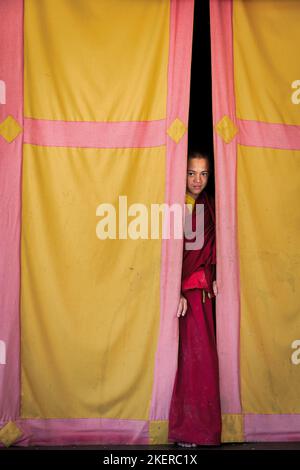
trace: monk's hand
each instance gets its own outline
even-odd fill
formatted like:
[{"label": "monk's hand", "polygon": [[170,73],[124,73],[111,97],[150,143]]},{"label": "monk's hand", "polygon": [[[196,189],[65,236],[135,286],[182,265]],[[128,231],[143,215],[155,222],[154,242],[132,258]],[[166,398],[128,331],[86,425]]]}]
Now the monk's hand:
[{"label": "monk's hand", "polygon": [[213,281],[213,291],[215,296],[217,296],[218,292],[217,284],[216,281]]},{"label": "monk's hand", "polygon": [[184,316],[185,316],[187,309],[187,302],[186,298],[181,295],[179,302],[177,313],[177,317]]}]

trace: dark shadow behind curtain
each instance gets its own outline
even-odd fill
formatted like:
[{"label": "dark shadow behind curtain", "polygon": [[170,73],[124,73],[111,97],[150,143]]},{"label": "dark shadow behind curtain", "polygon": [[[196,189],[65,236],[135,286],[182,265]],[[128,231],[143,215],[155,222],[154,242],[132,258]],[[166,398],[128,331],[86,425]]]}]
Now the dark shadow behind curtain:
[{"label": "dark shadow behind curtain", "polygon": [[[213,166],[213,139],[212,116],[212,95],[211,72],[210,26],[209,15],[209,0],[195,0],[194,24],[193,37],[190,102],[189,117],[189,151],[197,150],[210,155]],[[211,178],[208,187],[209,194],[214,194],[215,189],[214,184],[214,168],[212,168]]]}]

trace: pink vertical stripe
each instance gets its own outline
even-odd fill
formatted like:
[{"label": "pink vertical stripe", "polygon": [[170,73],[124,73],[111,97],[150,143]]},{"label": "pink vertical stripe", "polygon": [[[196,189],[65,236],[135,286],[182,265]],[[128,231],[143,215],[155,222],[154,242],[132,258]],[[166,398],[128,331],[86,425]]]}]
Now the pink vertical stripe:
[{"label": "pink vertical stripe", "polygon": [[[240,316],[238,248],[237,232],[236,181],[236,172],[237,156],[236,139],[227,145],[215,131],[214,136],[216,190],[217,278],[219,293],[217,297],[217,336],[220,366],[220,379],[222,412],[236,414],[241,412],[239,373],[239,328]],[[232,4],[230,0],[223,1],[211,0],[210,4],[213,90],[213,120],[214,126],[225,115],[229,116],[236,124],[233,68]]]},{"label": "pink vertical stripe", "polygon": [[238,143],[242,145],[260,147],[266,147],[278,149],[296,150],[300,148],[300,126],[292,125],[271,123],[247,120],[238,120],[239,132],[237,139]]},{"label": "pink vertical stripe", "polygon": [[[6,343],[6,365],[0,365],[0,420],[5,421],[15,419],[19,413],[19,397],[20,393],[19,370],[19,344],[20,340],[19,327],[20,254],[19,250],[20,234],[21,165],[22,151],[22,135],[20,135],[10,144],[0,137],[0,186],[1,190],[0,205],[0,284],[1,288],[0,303],[0,339]],[[10,114],[22,125],[23,115],[23,0],[0,0],[0,11],[1,24],[0,33],[0,79],[6,83],[6,103],[0,105],[0,123]]]},{"label": "pink vertical stripe", "polygon": [[244,427],[245,441],[249,442],[258,441],[271,441],[275,442],[286,441],[300,441],[300,414],[246,414],[244,417]]},{"label": "pink vertical stripe", "polygon": [[[155,362],[155,371],[152,400],[150,414],[150,420],[168,420],[170,402],[177,365],[178,321],[176,315],[179,298],[182,260],[182,241],[169,239],[162,241],[161,283],[161,314],[159,338]],[[166,130],[176,117],[188,126],[189,98],[193,24],[194,0],[171,0],[170,21],[170,35],[168,81],[167,115]],[[177,145],[168,135],[167,139],[166,160],[166,183],[165,202],[169,204],[177,203],[184,204],[187,143],[187,132]]]},{"label": "pink vertical stripe", "polygon": [[45,120],[29,118],[24,118],[24,143],[46,146],[96,148],[126,148],[151,147],[160,146],[165,144],[165,120],[118,122],[81,122],[77,121],[70,122],[58,120]]}]

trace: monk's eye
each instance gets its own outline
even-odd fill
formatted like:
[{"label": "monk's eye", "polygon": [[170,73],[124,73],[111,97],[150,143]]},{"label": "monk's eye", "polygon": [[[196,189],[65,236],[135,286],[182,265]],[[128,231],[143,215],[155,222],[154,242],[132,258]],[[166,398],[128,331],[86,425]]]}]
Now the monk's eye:
[{"label": "monk's eye", "polygon": [[195,174],[192,172],[188,172],[188,176],[193,176]]},{"label": "monk's eye", "polygon": [[208,172],[203,172],[202,175],[204,176],[208,176]]}]

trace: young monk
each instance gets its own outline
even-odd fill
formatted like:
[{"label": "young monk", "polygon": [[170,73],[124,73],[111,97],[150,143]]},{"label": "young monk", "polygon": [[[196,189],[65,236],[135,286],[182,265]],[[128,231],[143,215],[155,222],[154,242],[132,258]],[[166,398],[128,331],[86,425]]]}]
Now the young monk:
[{"label": "young monk", "polygon": [[171,403],[169,422],[169,439],[182,446],[211,445],[220,445],[221,419],[219,389],[218,362],[214,327],[212,297],[216,295],[215,274],[215,223],[213,199],[209,197],[205,189],[208,182],[210,171],[210,164],[207,155],[195,152],[188,156],[186,203],[192,203],[194,207],[192,217],[194,231],[196,226],[195,217],[196,217],[195,204],[204,204],[204,242],[202,248],[194,250],[187,250],[185,241],[182,272],[182,293],[177,314],[179,318],[179,347],[178,366]]}]

